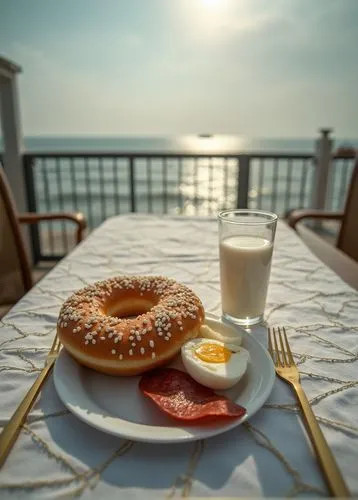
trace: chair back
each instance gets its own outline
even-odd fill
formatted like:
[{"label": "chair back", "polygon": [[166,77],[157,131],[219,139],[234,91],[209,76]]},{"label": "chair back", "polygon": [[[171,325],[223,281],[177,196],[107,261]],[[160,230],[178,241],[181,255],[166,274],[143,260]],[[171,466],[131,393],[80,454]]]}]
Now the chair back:
[{"label": "chair back", "polygon": [[14,304],[32,287],[32,281],[30,267],[23,240],[19,224],[15,205],[10,188],[5,175],[4,169],[0,166],[0,305]]},{"label": "chair back", "polygon": [[358,262],[358,159],[357,157],[353,171],[350,185],[346,201],[343,220],[337,241],[337,247],[347,254],[354,260]]}]

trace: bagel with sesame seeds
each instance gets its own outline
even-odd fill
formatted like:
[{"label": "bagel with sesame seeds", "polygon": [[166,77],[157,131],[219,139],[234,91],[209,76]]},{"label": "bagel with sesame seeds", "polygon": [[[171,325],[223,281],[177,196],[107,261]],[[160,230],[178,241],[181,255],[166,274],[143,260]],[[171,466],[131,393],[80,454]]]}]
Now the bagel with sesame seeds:
[{"label": "bagel with sesame seeds", "polygon": [[127,276],[123,275],[94,283],[76,292],[65,301],[60,310],[57,326],[59,338],[66,351],[80,364],[106,374],[121,376],[138,375],[168,362],[179,353],[182,345],[188,340],[196,337],[205,318],[204,308],[199,298],[190,288],[171,279],[161,276]]}]

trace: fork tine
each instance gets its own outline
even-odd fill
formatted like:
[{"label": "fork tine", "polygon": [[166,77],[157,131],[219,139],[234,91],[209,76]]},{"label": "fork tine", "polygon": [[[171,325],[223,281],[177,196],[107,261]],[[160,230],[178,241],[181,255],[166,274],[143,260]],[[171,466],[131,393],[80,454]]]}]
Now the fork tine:
[{"label": "fork tine", "polygon": [[295,365],[295,363],[288,341],[286,333],[285,327],[282,328],[286,345],[286,349],[289,361],[292,364],[290,365]]},{"label": "fork tine", "polygon": [[282,367],[284,366],[281,360],[279,353],[278,345],[277,341],[275,328],[273,326],[272,330],[274,341],[275,348],[276,354],[276,365],[278,365]]},{"label": "fork tine", "polygon": [[281,351],[281,355],[283,362],[283,366],[288,366],[290,365],[288,357],[288,355],[286,359],[286,350],[283,341],[280,327],[278,327],[278,331],[280,343]]},{"label": "fork tine", "polygon": [[57,342],[55,350],[57,353],[59,352],[61,347],[61,343],[58,337],[58,334],[57,337]]},{"label": "fork tine", "polygon": [[268,350],[274,363],[275,363],[275,359],[272,345],[271,336],[271,328],[269,328],[268,331]]},{"label": "fork tine", "polygon": [[58,335],[56,332],[56,334],[53,341],[51,348],[49,352],[52,353],[56,352],[58,349],[58,344],[59,342]]}]

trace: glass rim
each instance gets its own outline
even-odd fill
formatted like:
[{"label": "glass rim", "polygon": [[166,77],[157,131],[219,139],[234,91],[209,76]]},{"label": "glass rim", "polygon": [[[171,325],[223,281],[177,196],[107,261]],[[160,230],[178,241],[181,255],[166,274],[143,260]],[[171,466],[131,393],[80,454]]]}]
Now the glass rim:
[{"label": "glass rim", "polygon": [[[239,225],[264,225],[277,222],[278,218],[277,214],[271,212],[252,209],[229,209],[220,212],[217,217],[220,221],[224,221],[228,223]],[[242,214],[255,215],[267,217],[267,219],[263,221],[240,221],[224,217],[229,214]]]}]

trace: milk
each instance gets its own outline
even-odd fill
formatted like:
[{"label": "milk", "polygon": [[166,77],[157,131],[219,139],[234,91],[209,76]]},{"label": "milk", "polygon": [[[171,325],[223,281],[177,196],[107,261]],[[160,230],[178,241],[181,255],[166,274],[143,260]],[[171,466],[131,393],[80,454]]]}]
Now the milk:
[{"label": "milk", "polygon": [[260,236],[232,236],[222,240],[220,244],[220,266],[222,307],[224,313],[234,318],[242,319],[251,318],[256,318],[262,315],[264,311],[271,265],[273,246],[271,242],[261,237]]}]

